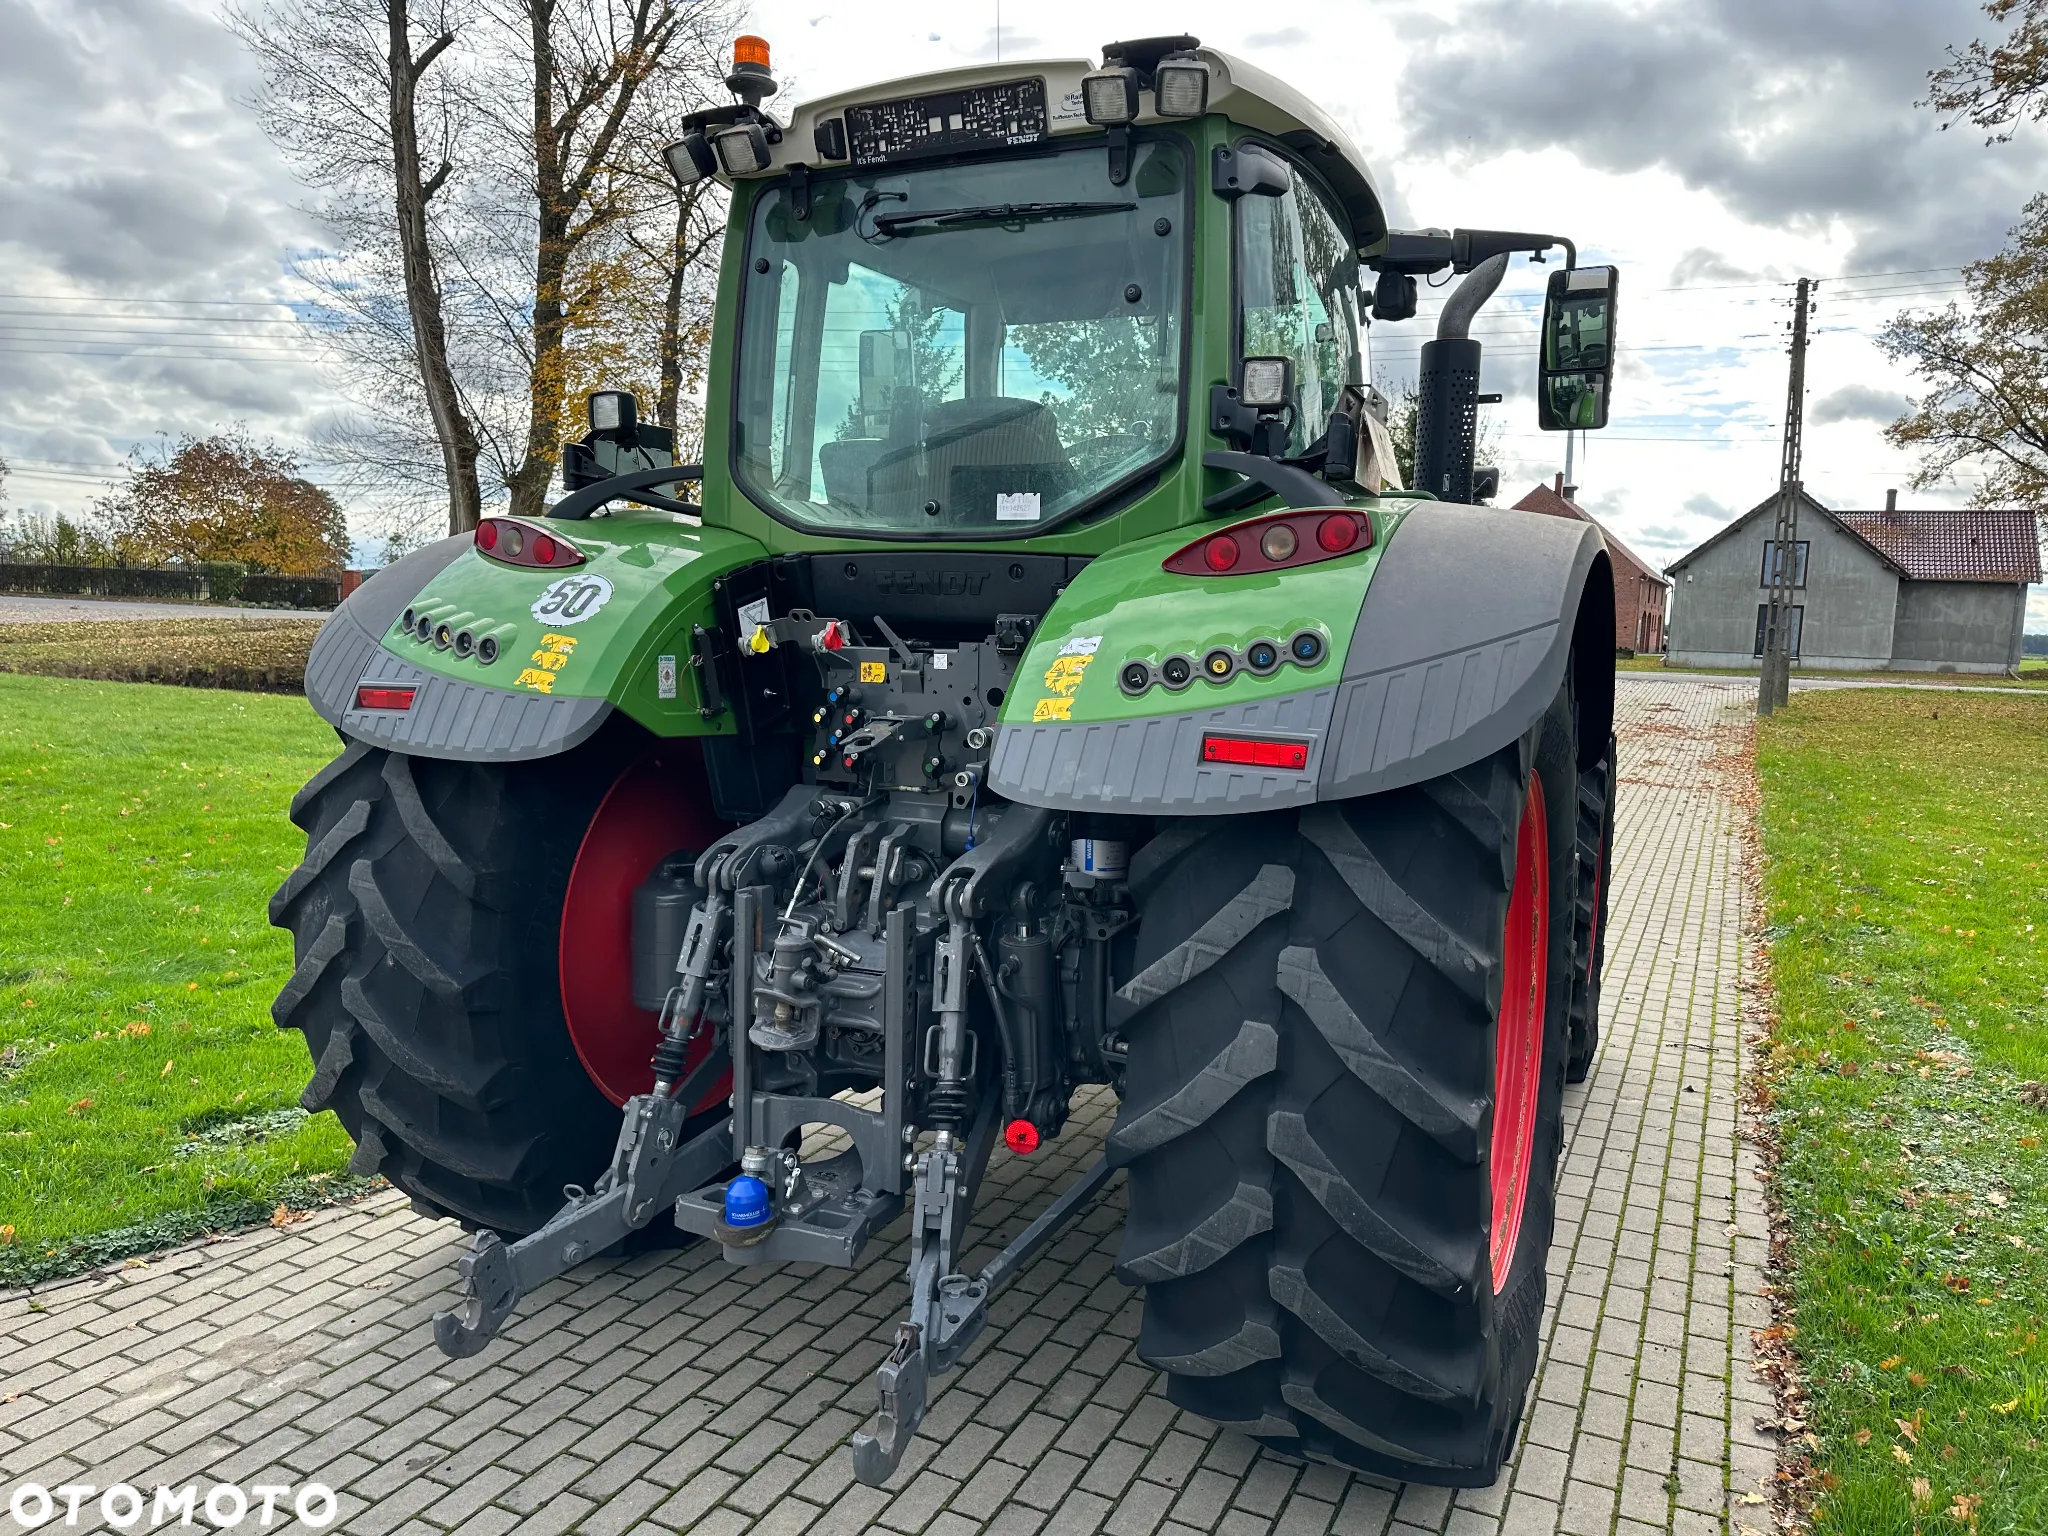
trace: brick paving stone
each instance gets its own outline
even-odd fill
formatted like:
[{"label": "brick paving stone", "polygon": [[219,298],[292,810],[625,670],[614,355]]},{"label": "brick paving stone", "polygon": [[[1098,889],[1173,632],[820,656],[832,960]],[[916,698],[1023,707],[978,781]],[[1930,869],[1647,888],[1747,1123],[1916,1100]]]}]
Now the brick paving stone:
[{"label": "brick paving stone", "polygon": [[[445,1361],[427,1339],[427,1319],[446,1304],[462,1234],[413,1215],[397,1194],[155,1259],[98,1284],[83,1281],[1,1296],[0,1416],[0,1509],[15,1482],[256,1474],[334,1484],[350,1531],[680,1531],[788,1536],[890,1528],[946,1536],[1108,1531],[1113,1536],[1522,1536],[1679,1536],[1716,1529],[1773,1468],[1774,1443],[1751,1429],[1771,1395],[1749,1372],[1748,1330],[1769,1322],[1761,1269],[1769,1241],[1755,1154],[1736,1137],[1744,797],[1728,779],[1754,685],[1622,675],[1616,693],[1622,761],[1600,1055],[1590,1082],[1566,1093],[1566,1144],[1539,1374],[1509,1476],[1493,1488],[1453,1494],[1291,1461],[1175,1409],[1133,1351],[1141,1309],[1111,1274],[1125,1202],[1120,1182],[1004,1294],[963,1371],[942,1380],[907,1464],[883,1491],[854,1484],[847,1449],[903,1301],[901,1228],[852,1271],[735,1272],[702,1248],[598,1262],[531,1297],[502,1340],[471,1361]],[[1106,1091],[1086,1090],[1060,1143],[1030,1161],[998,1154],[967,1251],[987,1254],[1095,1155],[1115,1108]]]}]

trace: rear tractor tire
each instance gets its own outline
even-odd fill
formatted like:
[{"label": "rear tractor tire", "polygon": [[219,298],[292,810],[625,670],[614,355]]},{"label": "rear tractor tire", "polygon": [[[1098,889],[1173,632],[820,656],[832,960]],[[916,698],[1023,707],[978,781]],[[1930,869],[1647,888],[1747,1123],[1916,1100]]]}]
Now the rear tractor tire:
[{"label": "rear tractor tire", "polygon": [[352,742],[296,796],[290,814],[307,835],[307,856],[271,899],[271,921],[293,932],[296,968],[272,1008],[278,1025],[304,1033],[314,1068],[300,1102],[309,1110],[333,1109],[356,1144],[351,1172],[382,1175],[412,1197],[415,1208],[507,1234],[530,1232],[561,1207],[565,1184],[588,1186],[608,1163],[621,1124],[616,1104],[650,1084],[654,1017],[632,1007],[630,995],[630,891],[662,857],[717,831],[691,827],[691,763],[664,764],[644,736],[620,726],[561,757],[512,765],[418,758]]},{"label": "rear tractor tire", "polygon": [[1132,860],[1140,927],[1119,999],[1129,1072],[1108,1155],[1127,1169],[1129,1212],[1119,1258],[1120,1276],[1147,1289],[1138,1353],[1166,1373],[1172,1401],[1283,1452],[1420,1482],[1466,1486],[1492,1483],[1510,1450],[1537,1355],[1560,1150],[1577,872],[1577,776],[1568,691],[1521,743],[1416,787],[1295,812],[1190,819],[1170,824]]},{"label": "rear tractor tire", "polygon": [[1567,1083],[1581,1083],[1590,1075],[1600,1036],[1600,1003],[1611,879],[1617,773],[1617,742],[1610,736],[1606,758],[1579,777],[1576,840],[1579,868],[1574,924],[1574,961]]}]

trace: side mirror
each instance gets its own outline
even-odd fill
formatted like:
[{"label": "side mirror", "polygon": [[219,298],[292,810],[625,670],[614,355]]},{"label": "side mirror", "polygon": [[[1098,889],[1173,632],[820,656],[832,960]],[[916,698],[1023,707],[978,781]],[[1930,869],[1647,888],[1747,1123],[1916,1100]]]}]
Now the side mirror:
[{"label": "side mirror", "polygon": [[1546,431],[1602,429],[1608,422],[1609,396],[1614,364],[1618,269],[1607,266],[1570,268],[1550,274],[1542,320],[1540,372],[1538,387],[1539,428]]}]

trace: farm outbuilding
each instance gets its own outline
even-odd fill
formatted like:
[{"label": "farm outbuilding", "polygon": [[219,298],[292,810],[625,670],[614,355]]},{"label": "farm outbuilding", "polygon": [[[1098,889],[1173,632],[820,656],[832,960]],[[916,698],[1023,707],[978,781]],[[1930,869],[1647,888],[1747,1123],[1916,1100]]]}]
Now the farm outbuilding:
[{"label": "farm outbuilding", "polygon": [[[2015,669],[2021,656],[2028,585],[2042,578],[2037,518],[2031,511],[2011,509],[1900,509],[1892,492],[1883,511],[1835,511],[1802,492],[1792,565],[1793,605],[1791,636],[1795,661],[1808,669],[1920,671],[2001,674]],[[1676,665],[1737,667],[1758,665],[1769,593],[1777,500],[1775,494],[1665,569],[1674,582],[1668,657]]]},{"label": "farm outbuilding", "polygon": [[1617,647],[1641,653],[1655,653],[1665,644],[1667,601],[1671,587],[1667,579],[1574,500],[1575,487],[1566,485],[1560,473],[1551,485],[1537,485],[1513,505],[1515,509],[1590,523],[1599,529],[1612,560],[1615,585],[1616,624],[1615,633]]}]

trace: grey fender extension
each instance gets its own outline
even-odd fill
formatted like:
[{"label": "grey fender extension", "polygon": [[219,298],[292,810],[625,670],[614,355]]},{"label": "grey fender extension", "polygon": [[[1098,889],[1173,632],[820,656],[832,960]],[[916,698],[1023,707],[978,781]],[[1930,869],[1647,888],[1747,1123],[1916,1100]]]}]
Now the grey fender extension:
[{"label": "grey fender extension", "polygon": [[1518,511],[1420,502],[1409,512],[1381,558],[1351,640],[1323,757],[1318,799],[1347,799],[1428,780],[1491,754],[1521,738],[1544,712],[1562,684],[1587,576],[1606,553],[1602,536],[1592,524]]},{"label": "grey fender extension", "polygon": [[[427,670],[382,643],[410,601],[473,541],[461,534],[418,549],[364,583],[327,621],[314,643],[306,668],[305,692],[315,712],[351,739],[417,756],[484,761],[515,761],[551,756],[571,749],[594,733],[614,707],[605,699],[542,696],[455,678]],[[356,709],[356,688],[364,681],[414,687],[417,691],[409,711]]]},{"label": "grey fender extension", "polygon": [[[1187,711],[1118,722],[1007,724],[999,728],[988,785],[1011,800],[1054,809],[1200,816],[1288,808],[1376,793],[1435,778],[1516,742],[1534,725],[1561,686],[1588,577],[1607,554],[1596,526],[1533,513],[1425,502],[1410,509],[1382,555],[1335,682],[1284,695],[1200,708],[1204,684],[1194,684]],[[1200,739],[1207,730],[1269,732],[1301,739],[1310,749],[1302,771],[1202,764]]]}]

